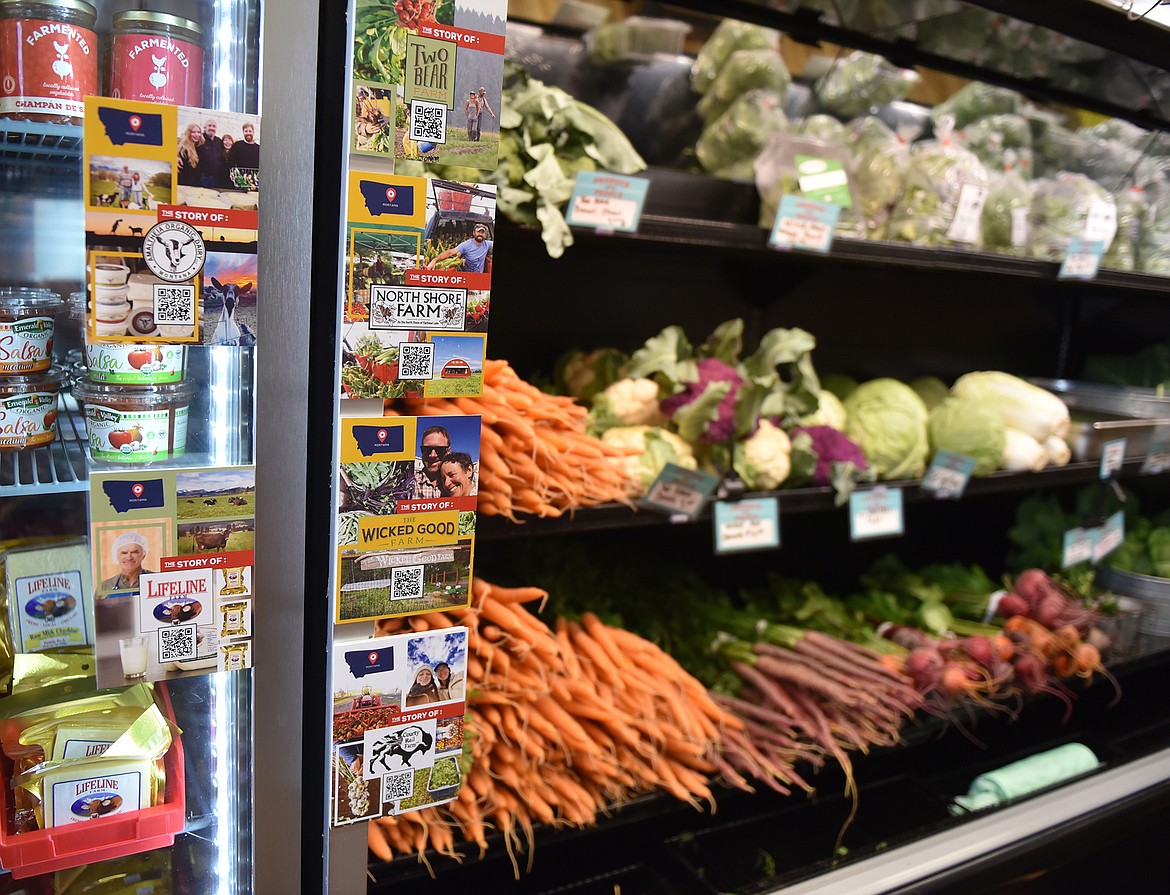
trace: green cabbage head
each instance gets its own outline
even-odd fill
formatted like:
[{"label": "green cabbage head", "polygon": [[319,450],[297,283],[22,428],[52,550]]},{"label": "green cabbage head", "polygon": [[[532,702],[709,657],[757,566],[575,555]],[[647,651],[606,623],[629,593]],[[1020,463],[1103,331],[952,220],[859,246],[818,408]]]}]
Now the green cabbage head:
[{"label": "green cabbage head", "polygon": [[880,479],[887,480],[918,478],[924,474],[929,445],[927,431],[928,410],[920,397],[907,385],[891,378],[879,378],[863,383],[847,396],[844,402],[847,415],[845,434],[859,445]]},{"label": "green cabbage head", "polygon": [[931,411],[928,422],[928,429],[931,451],[945,450],[971,457],[976,461],[972,474],[976,476],[989,475],[999,467],[1003,456],[1005,439],[1005,427],[998,414],[974,402],[950,397]]}]

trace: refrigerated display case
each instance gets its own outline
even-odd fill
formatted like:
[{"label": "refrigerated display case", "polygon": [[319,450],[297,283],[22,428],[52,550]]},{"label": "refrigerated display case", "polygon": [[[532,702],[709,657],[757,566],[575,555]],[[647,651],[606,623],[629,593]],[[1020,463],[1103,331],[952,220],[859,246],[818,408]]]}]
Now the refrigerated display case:
[{"label": "refrigerated display case", "polygon": [[[1088,352],[1125,350],[1168,338],[1170,324],[1158,302],[1166,280],[1145,274],[1105,270],[1092,284],[1057,282],[1054,264],[956,249],[840,239],[826,258],[767,252],[754,186],[671,168],[698,134],[686,85],[693,51],[592,67],[581,31],[552,22],[551,9],[514,4],[508,38],[509,58],[619,120],[651,165],[649,199],[636,237],[573,231],[577,243],[553,261],[533,229],[500,222],[508,262],[498,268],[492,352],[527,372],[548,371],[564,348],[614,344],[630,350],[669,322],[703,333],[729,317],[742,316],[755,336],[774,326],[799,326],[821,336],[817,367],[869,376],[955,375],[978,366],[1049,378],[1076,374]],[[1004,886],[1029,875],[1035,892],[1090,841],[1119,826],[1152,823],[1168,793],[1166,728],[1158,695],[1168,669],[1165,643],[1149,641],[1151,655],[1116,668],[1125,691],[1118,711],[1097,686],[1082,693],[1070,725],[1044,699],[1030,701],[1015,724],[988,716],[973,722],[975,744],[937,722],[907,733],[908,745],[858,760],[863,807],[844,856],[831,851],[847,806],[832,795],[840,781],[822,778],[813,802],[722,793],[716,818],[653,797],[624,807],[593,830],[539,833],[533,871],[516,880],[498,837],[484,860],[434,861],[435,879],[410,856],[388,864],[367,860],[361,825],[328,832],[329,888],[356,891],[369,870],[371,891],[469,884],[535,892],[933,891]],[[577,538],[604,557],[607,540],[637,537],[656,555],[680,557],[723,581],[740,582],[770,566],[848,578],[890,545],[846,545],[828,492],[781,494],[786,523],[783,552],[764,561],[722,560],[709,555],[709,517],[689,527],[609,508],[515,527],[496,518],[481,525],[478,563],[486,576],[506,575],[510,559],[541,550],[557,538]],[[917,43],[901,26],[919,24],[914,17],[871,30],[838,20],[835,4],[741,2],[719,12],[770,26],[809,43],[830,42],[1021,90],[1034,98],[1123,117],[1145,127],[1165,129],[1168,119],[1161,100],[1134,100],[1116,84],[1072,79],[1064,68],[1038,75]],[[1036,489],[1066,490],[1097,479],[1096,467],[1081,464],[1028,478],[997,476],[976,484],[962,505],[933,501],[909,485],[904,556],[1003,564],[1004,532],[1020,498]],[[346,128],[341,66],[351,44],[337,20],[322,20],[321,53],[338,52],[318,83],[319,131],[312,284],[322,297],[304,359],[323,376],[337,364],[335,297],[341,296],[342,219],[335,197],[341,190]],[[951,819],[945,805],[979,771],[1078,737],[1093,742],[1105,765],[1088,777],[977,819]],[[1028,4],[1018,15],[1157,67],[1165,63],[1165,35],[1151,29],[1129,32],[1116,15],[1090,30],[1071,13]],[[664,16],[710,32],[710,10],[687,4],[623,4],[623,12]],[[328,488],[310,483],[307,527],[323,540],[333,504]],[[1129,462],[1122,473],[1155,507],[1166,507],[1165,485]],[[1117,847],[1139,891],[1156,891],[1166,880],[1144,873],[1133,850]],[[314,377],[308,420],[335,413],[329,390]],[[327,766],[321,743],[305,737],[306,784],[313,784],[312,757]],[[306,569],[306,594],[329,589],[326,570]],[[1093,72],[1126,69],[1127,58],[1091,56]],[[324,428],[313,449],[314,464],[332,464]],[[328,683],[312,679],[325,705]],[[1003,3],[963,5],[1000,12]],[[325,613],[315,623],[325,632],[333,620]]]},{"label": "refrigerated display case", "polygon": [[[19,49],[12,36],[32,37],[41,22],[61,41],[60,23],[93,29],[77,43],[56,47],[55,72],[64,80],[89,66],[85,94],[110,96],[117,71],[123,98],[183,102],[235,122],[261,114],[262,91],[288,87],[289,48],[305,40],[305,28],[289,33],[283,16],[263,16],[256,0],[156,2],[96,2],[6,3],[0,11],[6,38],[0,224],[5,248],[0,259],[0,286],[47,289],[64,301],[53,344],[54,362],[72,378],[85,376],[87,315],[99,292],[87,275],[86,213],[116,207],[126,219],[103,236],[102,250],[142,251],[130,238],[155,223],[141,214],[170,199],[170,173],[134,194],[104,193],[86,169],[81,102],[56,93],[54,121],[37,120],[13,94],[39,98],[31,61],[19,73],[10,68]],[[236,520],[208,526],[201,549],[223,550],[231,537],[255,530],[257,556],[272,552],[255,566],[259,581],[273,568],[271,589],[253,643],[268,670],[219,672],[208,654],[172,665],[151,654],[147,674],[171,678],[159,686],[182,745],[168,753],[165,803],[130,815],[120,829],[92,837],[87,847],[78,827],[41,831],[59,837],[51,851],[21,845],[5,816],[4,886],[28,886],[27,891],[79,891],[95,874],[120,879],[136,891],[213,892],[293,891],[302,880],[299,808],[300,693],[286,684],[296,675],[300,651],[286,648],[302,631],[300,590],[278,588],[281,542],[292,533],[259,497],[256,526],[238,504],[214,518]],[[278,263],[278,250],[258,264],[272,269],[272,304],[266,311],[245,279],[219,273],[220,288],[197,287],[206,324],[186,350],[186,382],[192,384],[186,454],[138,467],[96,461],[82,409],[69,387],[62,389],[54,442],[36,449],[0,451],[0,537],[9,547],[35,538],[91,538],[90,476],[131,469],[146,478],[191,470],[248,469],[255,461],[257,393],[266,379],[253,336],[272,320],[274,339],[300,293],[286,280],[294,266]],[[128,600],[111,598],[96,603],[98,675],[125,688],[116,639],[143,629]],[[210,253],[255,257],[256,248],[209,240]],[[279,184],[282,122],[276,120],[268,144]],[[289,396],[286,389],[267,395],[265,419],[277,418]],[[290,198],[304,194],[308,175],[298,166],[299,182],[282,187]],[[183,97],[171,97],[159,86],[181,78],[188,82]],[[113,38],[153,38],[144,55]],[[128,62],[136,57],[150,69],[136,82]],[[261,80],[261,54],[272,62],[273,81]],[[291,120],[305,95],[286,98]],[[116,854],[130,855],[117,866],[97,863]],[[215,333],[217,323],[229,318],[235,329]],[[60,875],[29,875],[30,869],[60,871]],[[268,492],[278,506],[281,484]],[[118,401],[118,387],[102,396]],[[255,793],[268,792],[261,807]]]}]

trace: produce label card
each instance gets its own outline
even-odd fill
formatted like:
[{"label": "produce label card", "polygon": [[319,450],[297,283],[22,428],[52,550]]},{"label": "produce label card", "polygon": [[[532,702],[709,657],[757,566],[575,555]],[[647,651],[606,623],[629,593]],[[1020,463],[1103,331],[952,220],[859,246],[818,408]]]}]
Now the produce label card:
[{"label": "produce label card", "polygon": [[719,501],[714,504],[714,519],[715,551],[721,554],[772,549],[778,548],[780,544],[778,500],[773,497],[728,501]]},{"label": "produce label card", "polygon": [[1108,441],[1102,446],[1099,470],[1099,478],[1106,479],[1122,469],[1124,462],[1127,444],[1127,440],[1123,438]]},{"label": "produce label card", "polygon": [[699,514],[710,499],[719,483],[717,476],[698,470],[688,469],[668,462],[640,502],[645,507],[670,514],[693,518]]},{"label": "produce label card", "polygon": [[144,675],[147,680],[168,680],[193,674],[250,667],[253,626],[253,595],[255,482],[253,466],[107,472],[93,471],[90,476],[90,530],[98,687],[123,686]]},{"label": "produce label card", "polygon": [[443,397],[482,395],[496,215],[496,187],[488,185],[350,171],[349,186],[342,367],[343,397],[388,399],[412,395]]},{"label": "produce label card", "polygon": [[649,179],[598,172],[579,172],[576,177],[573,193],[567,209],[566,220],[570,225],[591,228],[605,232],[636,232],[649,187]]},{"label": "produce label card", "polygon": [[1141,469],[1142,474],[1160,474],[1170,468],[1170,426],[1157,426],[1151,436],[1149,448]]},{"label": "produce label card", "polygon": [[[409,160],[429,165],[455,165],[491,170],[498,166],[507,0],[419,0],[415,3],[390,0],[357,0],[353,58],[353,143],[355,151],[392,160]],[[379,96],[395,99],[390,109],[379,103]]]},{"label": "produce label card", "polygon": [[821,253],[826,253],[830,250],[841,205],[828,202],[822,202],[794,195],[784,195],[781,200],[769,239],[769,246],[780,249],[797,249]]},{"label": "produce label card", "polygon": [[368,817],[396,814],[448,801],[456,796],[462,780],[457,763],[463,747],[464,714],[466,709],[467,628],[455,627],[433,632],[334,642],[333,657],[333,735],[335,755],[333,822],[337,825]]},{"label": "produce label card", "polygon": [[935,454],[921,484],[922,490],[933,493],[935,497],[942,499],[959,499],[963,494],[973,472],[976,461],[971,457],[940,449]]},{"label": "produce label card", "polygon": [[1119,510],[1110,516],[1103,525],[1098,528],[1094,539],[1092,560],[1094,564],[1098,563],[1121,545],[1125,538],[1124,512]]},{"label": "produce label card", "polygon": [[84,129],[84,192],[86,207],[86,335],[90,344],[151,343],[254,344],[256,339],[256,255],[258,223],[260,121],[259,116],[88,96]]},{"label": "produce label card", "polygon": [[850,496],[849,504],[851,539],[856,540],[884,537],[899,536],[904,533],[903,510],[903,497],[901,489],[880,487],[863,490],[855,490]]},{"label": "produce label card", "polygon": [[1096,542],[1097,530],[1088,528],[1076,528],[1064,532],[1062,547],[1062,568],[1067,568],[1081,562],[1092,561]]},{"label": "produce label card", "polygon": [[338,573],[336,599],[337,623],[442,610],[469,604],[475,528],[481,420],[478,416],[342,418],[337,525]]},{"label": "produce label card", "polygon": [[1088,239],[1080,237],[1072,237],[1066,256],[1062,263],[1058,273],[1058,279],[1075,279],[1090,280],[1096,278],[1105,249],[1105,241],[1098,239]]}]

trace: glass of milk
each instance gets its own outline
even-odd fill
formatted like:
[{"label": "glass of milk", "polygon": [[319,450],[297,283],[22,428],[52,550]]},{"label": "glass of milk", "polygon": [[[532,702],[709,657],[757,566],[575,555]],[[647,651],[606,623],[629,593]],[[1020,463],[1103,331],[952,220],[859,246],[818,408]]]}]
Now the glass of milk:
[{"label": "glass of milk", "polygon": [[146,636],[140,635],[119,639],[121,663],[125,679],[136,679],[145,678],[148,659]]}]

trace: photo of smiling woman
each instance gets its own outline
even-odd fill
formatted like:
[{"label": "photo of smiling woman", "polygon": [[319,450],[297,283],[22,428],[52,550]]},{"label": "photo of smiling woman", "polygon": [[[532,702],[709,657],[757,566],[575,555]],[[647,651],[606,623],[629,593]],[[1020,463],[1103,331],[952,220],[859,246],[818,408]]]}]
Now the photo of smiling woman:
[{"label": "photo of smiling woman", "polygon": [[[449,497],[474,497],[477,493],[477,469],[480,439],[480,418],[475,416],[459,417],[426,417],[428,425],[419,427],[412,499],[429,499]],[[473,505],[465,508],[474,509]]]},{"label": "photo of smiling woman", "polygon": [[434,703],[440,701],[440,695],[435,683],[432,669],[424,664],[416,673],[412,685],[405,696],[404,703],[406,708]]},{"label": "photo of smiling woman", "polygon": [[476,474],[476,466],[470,454],[463,452],[450,452],[442,460],[439,471],[440,475],[439,484],[441,494],[445,497],[465,497],[477,495]]}]

